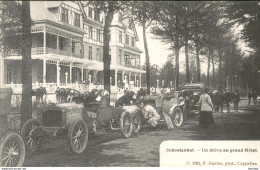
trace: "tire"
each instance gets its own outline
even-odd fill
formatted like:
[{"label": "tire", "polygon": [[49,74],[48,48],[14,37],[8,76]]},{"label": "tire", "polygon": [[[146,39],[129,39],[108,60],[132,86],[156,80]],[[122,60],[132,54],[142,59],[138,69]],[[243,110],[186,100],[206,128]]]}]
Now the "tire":
[{"label": "tire", "polygon": [[125,138],[127,138],[131,137],[133,129],[132,118],[131,114],[128,112],[124,112],[121,114],[120,121],[120,130],[122,134]]},{"label": "tire", "polygon": [[69,147],[72,152],[76,154],[82,153],[85,149],[87,145],[88,139],[88,130],[86,122],[82,119],[77,119],[70,125],[68,133],[68,137]]},{"label": "tire", "polygon": [[171,117],[173,124],[177,127],[179,127],[183,124],[184,116],[182,111],[181,108],[177,107],[177,109],[176,107],[171,115]]},{"label": "tire", "polygon": [[140,131],[141,125],[141,117],[139,113],[138,112],[134,112],[133,114],[132,112],[132,121],[133,129],[133,133],[136,134]]},{"label": "tire", "polygon": [[24,141],[26,150],[28,152],[33,152],[39,149],[43,141],[42,137],[37,133],[40,128],[40,123],[35,119],[28,119],[24,124],[21,131],[21,135]]},{"label": "tire", "polygon": [[0,148],[0,167],[21,167],[23,164],[25,157],[25,147],[24,142],[22,138],[18,133],[11,131],[10,131],[1,139]]}]

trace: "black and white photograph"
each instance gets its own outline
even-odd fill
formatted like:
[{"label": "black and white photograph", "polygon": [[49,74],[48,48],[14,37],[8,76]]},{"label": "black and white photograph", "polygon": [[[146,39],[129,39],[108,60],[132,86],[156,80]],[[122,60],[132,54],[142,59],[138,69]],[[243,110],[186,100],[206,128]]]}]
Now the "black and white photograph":
[{"label": "black and white photograph", "polygon": [[[260,147],[254,147],[250,142],[260,141],[260,1],[94,1],[0,1],[0,167],[157,167],[167,166],[198,167],[231,167],[260,168],[260,162],[256,158],[260,153]],[[225,158],[227,162],[217,161],[222,156],[210,157],[211,161],[206,161],[205,156],[206,152],[229,152]],[[174,157],[161,156],[165,141],[168,145],[164,152],[174,153],[182,162],[172,164]],[[192,152],[196,154],[193,161],[182,153]],[[244,141],[242,149],[236,143]],[[225,144],[227,140],[227,150],[222,150]],[[197,151],[196,146],[205,145]],[[233,149],[229,142],[234,142]]]}]

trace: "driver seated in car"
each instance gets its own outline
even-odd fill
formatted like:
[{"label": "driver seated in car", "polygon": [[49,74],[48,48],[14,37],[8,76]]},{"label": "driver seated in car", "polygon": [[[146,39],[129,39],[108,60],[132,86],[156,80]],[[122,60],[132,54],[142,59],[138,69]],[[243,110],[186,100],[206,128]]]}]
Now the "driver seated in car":
[{"label": "driver seated in car", "polygon": [[145,102],[141,102],[142,113],[143,113],[145,119],[151,127],[152,126],[155,130],[159,130],[161,128],[158,122],[159,122],[160,118],[160,116],[153,106],[152,106],[148,104],[144,101]]}]

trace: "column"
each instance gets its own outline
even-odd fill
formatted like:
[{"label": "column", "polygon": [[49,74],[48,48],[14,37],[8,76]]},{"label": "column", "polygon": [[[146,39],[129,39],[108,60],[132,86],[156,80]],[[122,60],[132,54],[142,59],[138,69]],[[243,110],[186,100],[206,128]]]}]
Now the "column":
[{"label": "column", "polygon": [[91,81],[91,77],[92,77],[90,73],[89,78],[89,84],[93,83]]},{"label": "column", "polygon": [[4,84],[4,59],[0,58],[0,89]]},{"label": "column", "polygon": [[45,55],[46,53],[46,26],[44,26],[43,39],[43,50],[45,51],[43,51]]},{"label": "column", "polygon": [[129,83],[127,84],[130,84],[131,78],[131,71],[129,74],[129,82],[128,80]]},{"label": "column", "polygon": [[57,47],[57,54],[59,50],[59,32],[58,30],[57,39],[56,45]]},{"label": "column", "polygon": [[69,80],[71,81],[69,81],[71,84],[72,80],[72,67],[73,63],[71,61],[70,63],[70,75],[68,76],[70,76]]},{"label": "column", "polygon": [[43,83],[45,87],[46,81],[46,59],[43,59]]},{"label": "column", "polygon": [[93,79],[96,84],[97,84],[97,75],[98,71],[96,70],[93,71],[93,77],[94,75]]},{"label": "column", "polygon": [[57,61],[56,67],[57,73],[57,77],[56,75],[57,81],[56,80],[57,83],[57,87],[59,87],[60,83],[60,71],[61,69],[59,65],[59,61]]},{"label": "column", "polygon": [[90,71],[91,70],[87,70],[86,68],[86,77],[85,77],[87,81],[89,80],[89,76],[88,75]]},{"label": "column", "polygon": [[117,88],[117,78],[118,74],[117,76],[117,70],[115,70],[115,85]]},{"label": "column", "polygon": [[133,75],[135,76],[134,83],[134,87],[137,87],[136,77],[136,73]]},{"label": "column", "polygon": [[84,70],[82,65],[81,70],[81,81],[83,82],[84,79],[83,78]]},{"label": "column", "polygon": [[140,79],[139,77],[140,81],[140,88],[141,86],[141,79],[142,73],[140,73]]},{"label": "column", "polygon": [[122,76],[122,83],[124,81],[125,77],[125,71],[123,69]]}]

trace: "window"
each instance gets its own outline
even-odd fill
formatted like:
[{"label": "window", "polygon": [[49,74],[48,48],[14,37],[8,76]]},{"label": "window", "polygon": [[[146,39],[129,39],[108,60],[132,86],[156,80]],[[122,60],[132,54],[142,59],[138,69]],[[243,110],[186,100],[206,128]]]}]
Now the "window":
[{"label": "window", "polygon": [[89,46],[89,60],[92,60],[92,48],[93,47]]},{"label": "window", "polygon": [[119,31],[119,42],[122,43],[122,31]]},{"label": "window", "polygon": [[93,29],[90,25],[89,28],[89,33],[87,34],[89,34],[88,38],[91,39],[93,38]]},{"label": "window", "polygon": [[94,18],[96,21],[100,21],[100,12],[96,10],[94,14]]},{"label": "window", "polygon": [[101,42],[101,30],[97,29],[97,41]]},{"label": "window", "polygon": [[125,63],[125,65],[130,65],[131,63],[130,59],[130,55],[124,55]]},{"label": "window", "polygon": [[129,35],[126,35],[126,44],[129,45]]},{"label": "window", "polygon": [[135,46],[135,39],[136,38],[132,37],[131,45],[134,46]]},{"label": "window", "polygon": [[62,22],[68,23],[68,9],[66,9],[62,7],[61,9],[62,19],[61,17]]},{"label": "window", "polygon": [[92,14],[93,10],[90,6],[88,9],[88,15],[91,19],[92,18]]},{"label": "window", "polygon": [[80,27],[80,14],[75,13],[74,20],[74,22],[75,26]]},{"label": "window", "polygon": [[76,43],[75,41],[72,41],[72,53],[75,53],[75,49]]},{"label": "window", "polygon": [[100,56],[100,49],[98,47],[96,50],[96,59],[97,61],[101,61]]},{"label": "window", "polygon": [[122,51],[123,50],[119,49],[119,64],[122,64]]}]

